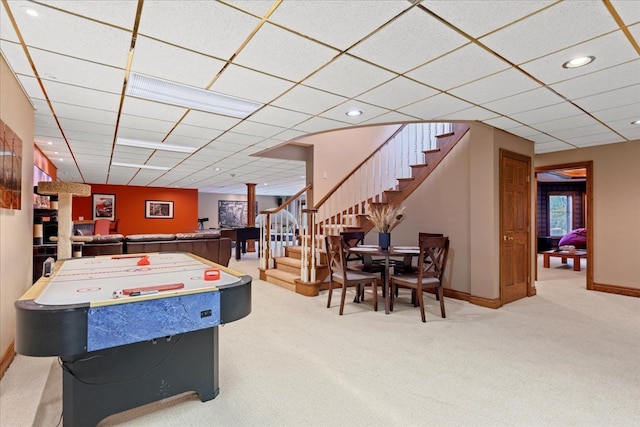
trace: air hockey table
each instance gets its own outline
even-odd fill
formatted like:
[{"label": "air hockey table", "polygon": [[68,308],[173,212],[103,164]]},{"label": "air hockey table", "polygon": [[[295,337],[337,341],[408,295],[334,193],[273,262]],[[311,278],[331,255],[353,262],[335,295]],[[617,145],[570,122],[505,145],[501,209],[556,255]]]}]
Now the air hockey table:
[{"label": "air hockey table", "polygon": [[40,279],[14,304],[17,312],[15,345],[17,353],[29,356],[59,356],[63,371],[63,426],[94,426],[109,415],[182,393],[195,391],[203,402],[214,398],[219,394],[218,373],[218,326],[243,318],[251,312],[251,278],[191,254],[183,253],[152,253],[78,258],[57,261],[51,275]]}]

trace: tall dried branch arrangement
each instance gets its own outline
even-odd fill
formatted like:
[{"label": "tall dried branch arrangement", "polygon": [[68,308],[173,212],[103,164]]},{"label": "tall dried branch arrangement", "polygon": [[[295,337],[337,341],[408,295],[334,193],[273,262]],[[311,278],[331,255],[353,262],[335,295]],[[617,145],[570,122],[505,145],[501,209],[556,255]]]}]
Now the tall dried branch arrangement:
[{"label": "tall dried branch arrangement", "polygon": [[405,207],[395,206],[395,207],[389,204],[382,205],[378,204],[370,204],[367,219],[371,221],[375,228],[382,233],[390,233],[404,218],[404,214],[403,214]]}]

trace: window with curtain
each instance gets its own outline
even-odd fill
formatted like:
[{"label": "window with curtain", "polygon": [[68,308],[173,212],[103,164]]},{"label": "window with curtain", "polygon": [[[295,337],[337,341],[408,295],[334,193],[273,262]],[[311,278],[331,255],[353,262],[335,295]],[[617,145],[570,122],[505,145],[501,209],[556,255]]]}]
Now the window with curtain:
[{"label": "window with curtain", "polygon": [[551,236],[563,236],[573,229],[573,203],[572,196],[567,194],[557,194],[555,195],[549,195],[549,228]]}]

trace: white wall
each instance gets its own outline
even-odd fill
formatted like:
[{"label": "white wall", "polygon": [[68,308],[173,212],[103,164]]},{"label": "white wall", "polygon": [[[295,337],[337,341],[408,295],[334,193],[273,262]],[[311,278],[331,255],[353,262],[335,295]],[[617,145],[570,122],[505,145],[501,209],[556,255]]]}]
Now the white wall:
[{"label": "white wall", "polygon": [[32,199],[33,175],[34,109],[3,57],[0,54],[0,117],[21,139],[23,144],[22,159],[22,210],[0,209],[0,357],[11,356],[6,353],[14,341],[15,335],[15,311],[13,305],[32,284],[33,203]]},{"label": "white wall", "polygon": [[[219,228],[218,215],[218,200],[239,201],[247,201],[247,195],[236,195],[198,192],[198,218],[209,218],[208,222],[204,223],[204,228]],[[277,207],[277,197],[273,196],[256,196],[256,200],[258,203],[258,210],[259,212],[266,209]]]}]

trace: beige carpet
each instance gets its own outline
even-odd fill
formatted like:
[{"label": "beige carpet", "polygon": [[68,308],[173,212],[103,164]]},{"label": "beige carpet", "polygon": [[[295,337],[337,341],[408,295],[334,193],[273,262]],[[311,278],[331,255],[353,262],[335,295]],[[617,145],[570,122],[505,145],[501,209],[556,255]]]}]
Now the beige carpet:
[{"label": "beige carpet", "polygon": [[[326,308],[326,292],[315,298],[304,297],[255,279],[251,316],[220,328],[220,396],[203,404],[191,393],[111,416],[99,426],[465,426],[640,426],[640,299],[585,290],[585,271],[577,272],[552,260],[551,269],[539,269],[538,295],[493,310],[450,299],[446,300],[447,319],[440,318],[437,302],[428,297],[427,324],[421,323],[419,312],[403,296],[391,315],[373,311],[370,303],[345,305],[345,316],[338,316],[337,297],[331,310]],[[61,373],[56,360],[18,356],[0,383],[0,423],[1,427],[56,426],[61,419]],[[232,268],[257,276],[257,261],[252,253],[239,262],[232,261]]]}]

